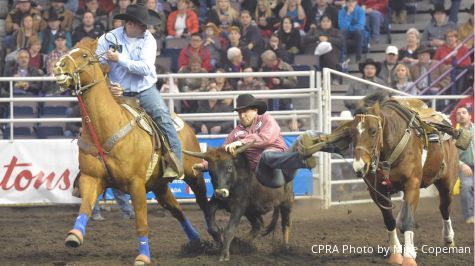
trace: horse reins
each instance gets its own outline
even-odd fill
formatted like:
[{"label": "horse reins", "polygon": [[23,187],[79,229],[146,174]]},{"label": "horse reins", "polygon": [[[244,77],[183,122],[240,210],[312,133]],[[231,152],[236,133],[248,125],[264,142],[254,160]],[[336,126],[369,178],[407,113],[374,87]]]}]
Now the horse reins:
[{"label": "horse reins", "polygon": [[364,123],[365,118],[372,118],[378,120],[378,128],[375,139],[371,148],[371,151],[366,148],[362,146],[356,146],[354,150],[360,150],[368,154],[371,160],[369,172],[370,170],[374,177],[374,185],[371,184],[367,178],[367,173],[363,174],[363,179],[366,184],[376,195],[380,197],[391,205],[388,207],[383,205],[377,201],[374,202],[382,209],[391,210],[397,207],[394,205],[389,197],[381,193],[377,188],[377,174],[376,172],[379,164],[380,156],[380,152],[383,146],[383,131],[384,117],[382,118],[379,116],[367,114],[357,114],[355,120]]}]

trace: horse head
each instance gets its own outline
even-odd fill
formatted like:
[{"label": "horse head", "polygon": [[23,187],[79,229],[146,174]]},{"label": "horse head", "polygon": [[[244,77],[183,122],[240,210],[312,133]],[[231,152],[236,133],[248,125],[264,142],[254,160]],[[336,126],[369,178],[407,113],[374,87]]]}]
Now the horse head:
[{"label": "horse head", "polygon": [[353,168],[356,173],[359,177],[363,177],[367,175],[370,169],[375,172],[379,159],[380,152],[383,145],[383,117],[381,112],[379,103],[376,103],[375,105],[367,109],[365,113],[356,114],[350,129],[354,148],[353,155],[354,155]]},{"label": "horse head", "polygon": [[98,59],[94,55],[97,45],[97,41],[89,38],[85,38],[78,43],[70,52],[60,58],[54,67],[53,72],[61,91],[72,90],[77,93],[84,91],[98,82],[103,79],[103,73],[96,63],[98,63]]}]

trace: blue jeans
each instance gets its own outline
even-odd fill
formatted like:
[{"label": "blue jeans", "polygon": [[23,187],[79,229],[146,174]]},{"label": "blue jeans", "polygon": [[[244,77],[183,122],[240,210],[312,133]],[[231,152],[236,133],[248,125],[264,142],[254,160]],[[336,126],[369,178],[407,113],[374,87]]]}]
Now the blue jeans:
[{"label": "blue jeans", "polygon": [[356,56],[361,57],[363,46],[363,34],[362,30],[357,29],[354,31],[342,30],[342,34],[347,42],[344,42],[344,51],[346,56],[348,56],[348,48],[347,41],[350,39],[354,40],[355,44]]},{"label": "blue jeans", "polygon": [[172,150],[180,161],[182,163],[182,150],[181,145],[167,106],[164,101],[154,84],[151,88],[141,92],[137,96],[140,102],[140,104],[148,114],[149,114],[160,129],[166,136],[169,142],[170,146]]},{"label": "blue jeans", "polygon": [[[130,203],[129,203],[127,195],[121,191],[116,189],[112,189],[112,192],[114,196],[116,201],[120,207],[121,212],[126,215],[131,215],[135,212],[134,211]],[[95,205],[92,211],[92,215],[99,214],[100,214],[99,200],[97,200]]]},{"label": "blue jeans", "polygon": [[381,25],[384,20],[384,18],[380,12],[376,10],[374,10],[367,15],[366,24],[366,26],[369,30],[371,37],[371,39],[377,42],[381,41],[380,40],[380,33]]},{"label": "blue jeans", "polygon": [[473,170],[474,170],[472,167],[472,176],[466,176],[461,172],[459,173],[460,181],[460,197],[462,212],[464,216],[465,219],[469,218],[474,216],[474,181],[475,175],[474,177]]}]

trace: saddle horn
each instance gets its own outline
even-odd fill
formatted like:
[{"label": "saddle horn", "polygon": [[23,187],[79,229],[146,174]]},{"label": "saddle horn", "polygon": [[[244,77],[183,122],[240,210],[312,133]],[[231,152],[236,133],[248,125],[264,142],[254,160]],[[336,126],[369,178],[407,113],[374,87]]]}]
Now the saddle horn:
[{"label": "saddle horn", "polygon": [[182,150],[183,153],[191,156],[203,159],[205,159],[205,153],[201,152],[196,152],[184,150]]}]

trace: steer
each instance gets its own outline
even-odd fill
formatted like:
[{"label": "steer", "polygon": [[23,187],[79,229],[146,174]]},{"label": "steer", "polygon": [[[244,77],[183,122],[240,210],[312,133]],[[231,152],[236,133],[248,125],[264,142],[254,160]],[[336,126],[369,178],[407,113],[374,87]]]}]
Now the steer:
[{"label": "steer", "polygon": [[[222,243],[222,249],[219,261],[229,261],[230,256],[229,252],[230,244],[234,237],[235,231],[243,214],[248,219],[252,227],[250,234],[251,239],[255,238],[263,225],[262,216],[273,209],[274,211],[272,220],[262,235],[266,235],[274,231],[280,212],[284,244],[288,247],[288,242],[290,231],[291,219],[290,215],[294,198],[293,189],[293,182],[289,182],[280,188],[269,188],[262,185],[257,180],[255,175],[250,169],[246,157],[241,153],[254,144],[252,142],[237,149],[235,155],[231,155],[221,147],[216,149],[210,148],[204,153],[183,151],[187,154],[204,159],[208,161],[208,167],[214,189],[214,194],[209,202],[210,212],[210,216],[206,217],[208,226],[208,231],[217,242]],[[215,215],[217,209],[225,209],[231,214],[228,224],[223,233],[216,224]]]}]

